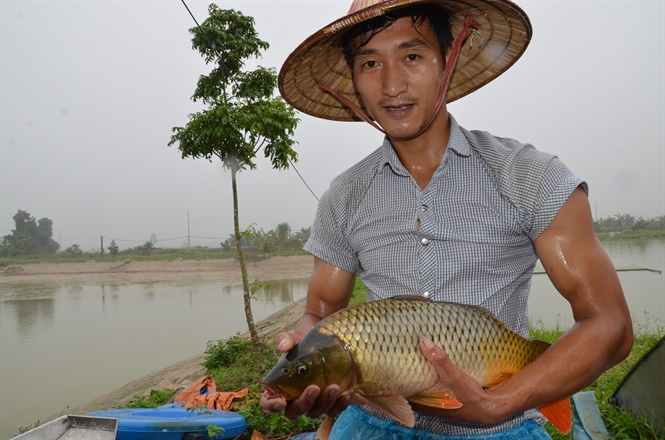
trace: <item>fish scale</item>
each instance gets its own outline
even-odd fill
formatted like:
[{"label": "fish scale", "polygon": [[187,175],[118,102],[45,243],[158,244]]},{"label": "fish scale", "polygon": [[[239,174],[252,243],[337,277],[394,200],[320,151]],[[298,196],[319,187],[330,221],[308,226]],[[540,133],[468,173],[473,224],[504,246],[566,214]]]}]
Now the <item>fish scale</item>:
[{"label": "fish scale", "polygon": [[[523,338],[511,338],[511,332],[501,325],[497,326],[494,318],[488,321],[488,314],[481,309],[457,304],[394,299],[390,301],[377,301],[369,303],[363,309],[353,309],[349,312],[342,311],[330,317],[319,329],[322,334],[336,335],[351,351],[356,359],[363,359],[357,376],[358,386],[369,386],[372,391],[392,392],[395,380],[405,376],[418,375],[421,379],[416,386],[433,385],[438,378],[436,372],[422,356],[417,342],[421,336],[427,336],[445,349],[454,363],[484,385],[493,378],[486,370],[506,366],[518,369],[532,360],[527,349],[531,342]],[[523,362],[510,362],[511,358],[523,358]],[[445,323],[449,331],[440,332]],[[371,364],[366,365],[366,359],[371,359]]]},{"label": "fish scale", "polygon": [[[284,356],[262,382],[266,389],[289,400],[297,398],[307,386],[314,384],[322,389],[331,384],[337,384],[346,393],[351,393],[358,401],[367,403],[408,426],[414,426],[414,414],[407,401],[436,408],[458,408],[464,404],[440,385],[437,371],[421,352],[419,341],[424,336],[443,348],[453,363],[483,386],[490,387],[496,385],[521,369],[543,353],[550,344],[539,341],[531,341],[508,329],[488,311],[479,307],[450,303],[432,301],[414,297],[400,297],[375,301],[337,312],[322,320],[309,331],[297,345]],[[572,415],[569,399],[563,399],[538,408],[564,433],[570,430]]]}]

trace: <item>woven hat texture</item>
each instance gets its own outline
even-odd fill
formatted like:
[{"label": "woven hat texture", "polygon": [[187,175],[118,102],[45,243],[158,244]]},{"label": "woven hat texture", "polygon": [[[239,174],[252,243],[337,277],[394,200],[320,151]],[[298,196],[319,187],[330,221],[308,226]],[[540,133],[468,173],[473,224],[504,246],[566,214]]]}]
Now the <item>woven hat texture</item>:
[{"label": "woven hat texture", "polygon": [[335,97],[317,87],[321,83],[343,95],[364,110],[353,83],[351,71],[344,57],[341,42],[345,33],[355,25],[381,15],[385,15],[398,8],[417,3],[435,3],[446,9],[451,16],[453,39],[459,35],[466,17],[471,17],[480,25],[471,34],[463,46],[446,95],[446,102],[450,103],[478,89],[502,74],[517,61],[525,50],[531,38],[532,31],[528,16],[517,6],[508,0],[355,0],[347,15],[331,23],[309,37],[287,58],[279,74],[279,88],[284,99],[297,109],[309,115],[330,120],[349,121],[360,120],[355,114]]}]

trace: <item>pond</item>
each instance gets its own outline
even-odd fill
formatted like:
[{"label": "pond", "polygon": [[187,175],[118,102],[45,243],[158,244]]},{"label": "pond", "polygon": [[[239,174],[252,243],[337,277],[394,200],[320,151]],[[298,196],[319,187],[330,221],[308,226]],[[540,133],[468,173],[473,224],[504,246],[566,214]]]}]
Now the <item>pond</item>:
[{"label": "pond", "polygon": [[[665,239],[657,238],[653,239],[638,239],[604,240],[602,244],[610,256],[617,270],[628,305],[634,322],[634,326],[638,332],[654,332],[665,327],[665,256]],[[530,317],[532,324],[543,325],[547,328],[559,326],[564,329],[569,328],[574,322],[568,303],[555,290],[546,275],[534,275],[529,303]]]},{"label": "pond", "polygon": [[[42,284],[0,285],[0,440],[17,433],[19,428],[61,413],[121,387],[130,381],[202,352],[208,340],[222,339],[246,330],[241,287],[211,283],[171,284],[162,282],[124,285],[102,284]],[[665,280],[664,271],[665,239],[645,240],[610,240],[602,242],[616,266],[638,331],[655,331],[665,325]],[[549,327],[571,327],[573,320],[567,304],[553,288],[545,275],[535,275],[529,305],[531,322]],[[306,295],[307,280],[272,281],[270,290],[259,292],[252,305],[256,322]]]},{"label": "pond", "polygon": [[[34,284],[0,285],[0,439],[6,439],[18,433],[18,428],[55,415],[119,388],[128,382],[202,352],[208,340],[223,339],[247,330],[241,287],[216,284],[175,285],[162,283],[120,285],[104,284]],[[282,280],[270,282],[270,289],[258,292],[251,306],[256,323],[306,295],[307,280]]]}]

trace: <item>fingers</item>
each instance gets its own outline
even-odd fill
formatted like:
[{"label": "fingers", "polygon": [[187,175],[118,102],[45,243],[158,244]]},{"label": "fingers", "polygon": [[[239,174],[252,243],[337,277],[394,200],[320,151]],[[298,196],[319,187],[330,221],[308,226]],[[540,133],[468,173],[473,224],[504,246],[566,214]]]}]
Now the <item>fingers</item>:
[{"label": "fingers", "polygon": [[287,403],[283,398],[272,395],[268,390],[261,396],[260,405],[261,409],[267,413],[275,413],[283,411],[285,415],[288,419],[293,420],[305,414],[312,418],[317,418],[326,414],[330,416],[334,416],[338,414],[348,406],[350,398],[348,395],[341,396],[341,391],[338,385],[331,385],[321,391],[319,387],[315,385],[309,385],[297,399]]},{"label": "fingers", "polygon": [[294,420],[302,415],[310,412],[321,392],[320,388],[315,385],[310,385],[303,391],[301,395],[287,406],[284,411],[285,416],[290,420]]},{"label": "fingers", "polygon": [[426,337],[422,337],[420,341],[420,347],[423,354],[436,369],[442,382],[446,381],[446,384],[454,384],[463,376],[463,372],[453,364],[443,349],[434,344],[432,340]]},{"label": "fingers", "polygon": [[445,364],[446,361],[450,362],[444,350],[440,347],[434,344],[432,340],[426,337],[422,337],[420,340],[420,347],[423,354],[436,368],[440,364]]},{"label": "fingers", "polygon": [[286,353],[299,343],[303,336],[303,334],[294,330],[286,332],[278,333],[275,338],[277,348],[283,353]]},{"label": "fingers", "polygon": [[274,395],[268,391],[265,391],[260,399],[260,407],[263,412],[272,414],[273,413],[277,413],[282,411],[286,408],[287,404],[285,399]]},{"label": "fingers", "polygon": [[296,343],[288,332],[283,332],[276,335],[276,345],[279,351],[285,353],[295,346]]},{"label": "fingers", "polygon": [[[346,407],[348,404],[348,398],[343,398],[340,403],[340,397],[341,391],[338,385],[333,384],[326,387],[312,406],[308,413],[308,417],[317,418],[326,414],[330,416],[334,416]],[[347,405],[343,405],[346,400]]]},{"label": "fingers", "polygon": [[324,413],[330,417],[334,417],[344,411],[349,405],[351,398],[350,394],[343,395],[339,395],[332,407]]},{"label": "fingers", "polygon": [[[305,414],[312,418],[318,418],[325,414],[333,416],[338,414],[348,406],[350,399],[349,395],[342,396],[340,387],[334,384],[326,387],[323,391],[316,385],[311,385],[306,388],[297,399],[287,403],[285,399],[275,395],[269,391],[265,391],[261,397],[260,404],[261,409],[267,413],[275,413],[283,411],[285,415],[288,419],[293,420]],[[275,340],[278,349],[284,354],[293,348],[302,338],[302,334],[296,331],[278,333]]]}]

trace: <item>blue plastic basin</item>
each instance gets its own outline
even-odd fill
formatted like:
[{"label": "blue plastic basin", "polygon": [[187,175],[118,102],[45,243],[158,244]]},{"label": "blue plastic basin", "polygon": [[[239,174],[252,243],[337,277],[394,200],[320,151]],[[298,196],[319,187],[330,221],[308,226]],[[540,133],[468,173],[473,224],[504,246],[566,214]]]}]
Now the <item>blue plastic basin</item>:
[{"label": "blue plastic basin", "polygon": [[186,433],[192,433],[207,436],[207,427],[212,424],[224,429],[223,435],[215,439],[230,439],[243,434],[246,430],[246,421],[244,416],[228,411],[205,409],[188,410],[176,404],[169,404],[156,408],[131,408],[100,411],[87,413],[91,416],[118,418],[118,424],[116,440],[182,440]]}]

